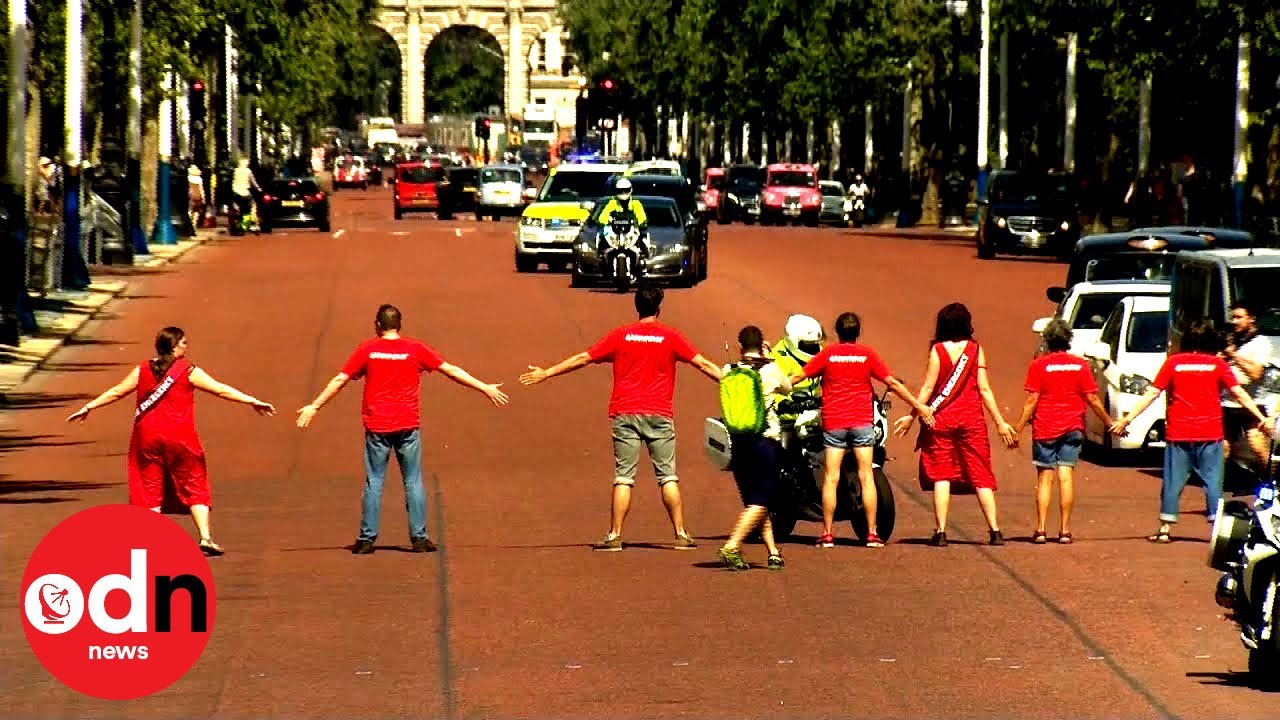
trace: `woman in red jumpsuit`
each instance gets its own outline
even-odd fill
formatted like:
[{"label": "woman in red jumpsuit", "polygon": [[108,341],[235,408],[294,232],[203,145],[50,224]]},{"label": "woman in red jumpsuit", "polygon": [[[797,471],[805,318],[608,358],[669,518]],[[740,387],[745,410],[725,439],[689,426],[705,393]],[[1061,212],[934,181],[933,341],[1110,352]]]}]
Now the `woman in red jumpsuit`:
[{"label": "woman in red jumpsuit", "polygon": [[184,358],[188,345],[183,329],[167,326],[157,334],[155,342],[157,356],[136,366],[125,379],[85,405],[67,419],[84,421],[93,409],[110,404],[135,391],[137,403],[129,450],[128,467],[130,504],[147,508],[157,512],[168,511],[176,502],[189,511],[200,536],[200,547],[207,556],[223,555],[223,549],[211,539],[209,521],[211,498],[204,451],[194,424],[194,392],[197,388],[226,399],[250,405],[261,415],[274,415],[274,406],[217,381]]},{"label": "woman in red jumpsuit", "polygon": [[[998,524],[995,494],[997,484],[993,473],[988,430],[983,408],[992,416],[1007,447],[1016,445],[1016,434],[1001,414],[988,380],[985,352],[974,339],[971,314],[962,303],[952,303],[939,310],[934,338],[919,399],[935,410],[935,426],[921,428],[917,449],[921,452],[920,481],[922,489],[933,489],[937,529],[930,541],[933,546],[946,546],[946,530],[952,484],[958,483],[957,492],[975,492],[990,529],[990,545],[1005,544]],[[899,419],[895,425],[895,436],[905,435],[915,418],[913,414]]]}]

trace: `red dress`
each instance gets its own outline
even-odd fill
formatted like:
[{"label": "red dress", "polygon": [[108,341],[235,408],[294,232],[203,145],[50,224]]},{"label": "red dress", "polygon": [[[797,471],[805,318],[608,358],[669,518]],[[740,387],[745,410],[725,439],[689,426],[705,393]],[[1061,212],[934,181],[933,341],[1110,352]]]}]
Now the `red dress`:
[{"label": "red dress", "polygon": [[[134,422],[128,457],[129,494],[130,504],[148,508],[162,507],[165,512],[186,512],[191,505],[212,505],[204,451],[194,424],[194,388],[189,376],[194,367],[187,360],[179,358],[165,375],[174,377],[174,381],[168,391]],[[164,380],[155,378],[147,361],[140,365],[136,398],[139,407]]]},{"label": "red dress", "polygon": [[[955,390],[953,398],[935,414],[935,427],[922,426],[917,447],[921,451],[920,468],[920,482],[922,489],[930,490],[935,482],[948,481],[953,482],[953,492],[982,488],[996,489],[987,424],[978,387],[978,368],[973,368]],[[937,387],[941,387],[951,375],[955,365],[942,343],[933,345],[932,352],[937,354],[940,364]],[[975,343],[975,358],[980,350]]]}]

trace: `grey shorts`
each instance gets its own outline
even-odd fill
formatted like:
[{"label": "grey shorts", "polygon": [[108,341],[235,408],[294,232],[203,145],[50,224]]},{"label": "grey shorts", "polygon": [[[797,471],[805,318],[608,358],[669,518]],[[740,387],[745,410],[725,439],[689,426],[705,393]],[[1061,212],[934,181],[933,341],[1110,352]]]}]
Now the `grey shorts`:
[{"label": "grey shorts", "polygon": [[675,466],[675,428],[671,418],[653,415],[619,415],[612,418],[612,435],[615,463],[615,485],[635,485],[641,445],[646,445],[659,486],[677,481]]}]

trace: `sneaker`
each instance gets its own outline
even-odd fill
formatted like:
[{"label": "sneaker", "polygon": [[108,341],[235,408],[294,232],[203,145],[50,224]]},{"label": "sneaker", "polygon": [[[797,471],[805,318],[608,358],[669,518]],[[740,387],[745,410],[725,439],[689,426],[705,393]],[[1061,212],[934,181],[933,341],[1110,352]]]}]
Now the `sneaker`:
[{"label": "sneaker", "polygon": [[732,570],[748,570],[749,566],[742,557],[740,549],[734,548],[721,547],[717,552],[717,555],[723,565]]},{"label": "sneaker", "polygon": [[785,566],[785,562],[782,555],[769,555],[767,566],[769,570],[782,570]]},{"label": "sneaker", "polygon": [[623,548],[622,540],[620,535],[608,534],[604,538],[593,545],[593,550],[610,552],[615,551],[621,551]]},{"label": "sneaker", "polygon": [[1000,530],[994,530],[989,532],[989,545],[996,546],[1001,546],[1006,543]]},{"label": "sneaker", "polygon": [[936,531],[929,541],[929,546],[940,547],[947,547],[948,542],[945,531]]},{"label": "sneaker", "polygon": [[358,539],[354,544],[352,548],[352,554],[372,554],[374,551],[374,540],[368,540]]},{"label": "sneaker", "polygon": [[412,539],[412,550],[416,553],[429,553],[436,552],[438,549],[434,542],[427,538],[419,538],[417,539]]},{"label": "sneaker", "polygon": [[691,537],[687,535],[677,535],[674,542],[673,547],[677,550],[690,550],[695,549],[699,546]]},{"label": "sneaker", "polygon": [[834,536],[830,533],[822,533],[815,544],[816,547],[827,548],[834,548]]},{"label": "sneaker", "polygon": [[880,548],[884,547],[884,541],[875,533],[871,533],[866,537],[865,546],[868,548]]}]

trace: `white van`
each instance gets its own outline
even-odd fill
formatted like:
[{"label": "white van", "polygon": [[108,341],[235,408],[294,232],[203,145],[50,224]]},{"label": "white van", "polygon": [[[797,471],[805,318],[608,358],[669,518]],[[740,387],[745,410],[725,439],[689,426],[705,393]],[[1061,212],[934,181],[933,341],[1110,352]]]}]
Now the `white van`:
[{"label": "white van", "polygon": [[1169,345],[1171,353],[1179,348],[1182,330],[1187,322],[1202,317],[1211,320],[1220,333],[1230,332],[1229,318],[1231,305],[1241,301],[1251,306],[1256,313],[1260,333],[1272,339],[1273,347],[1280,347],[1280,250],[1260,248],[1183,252],[1178,253],[1171,281],[1171,311]]}]

